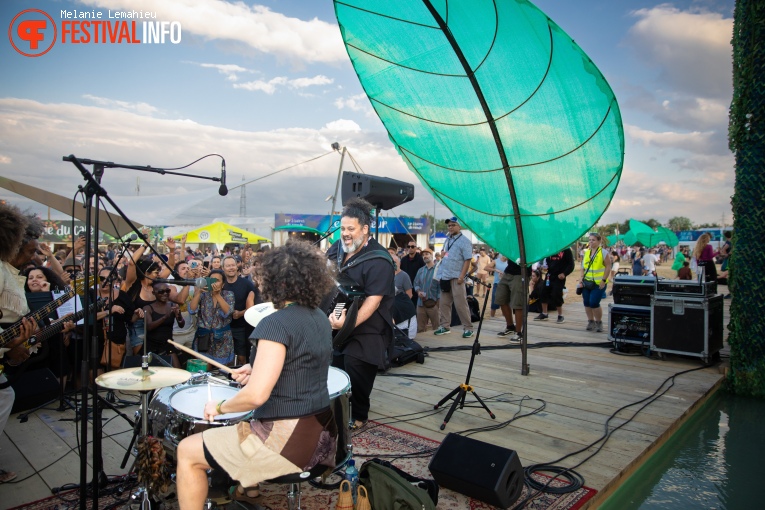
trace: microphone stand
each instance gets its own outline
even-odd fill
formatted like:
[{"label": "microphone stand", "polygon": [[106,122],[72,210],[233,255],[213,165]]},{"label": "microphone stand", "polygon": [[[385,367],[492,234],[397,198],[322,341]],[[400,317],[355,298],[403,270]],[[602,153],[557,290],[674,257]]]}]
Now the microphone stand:
[{"label": "microphone stand", "polygon": [[[87,484],[88,466],[87,462],[88,432],[87,422],[89,385],[93,382],[92,394],[93,398],[93,501],[92,508],[98,508],[99,486],[105,486],[108,481],[103,471],[103,461],[101,457],[101,439],[102,434],[98,395],[95,385],[95,372],[99,366],[97,340],[92,333],[90,313],[85,313],[83,320],[84,337],[83,342],[83,354],[81,362],[81,385],[82,393],[81,402],[80,477],[79,506],[80,510],[87,510]],[[90,273],[90,260],[93,255],[92,236],[91,228],[94,196],[106,199],[113,208],[136,233],[140,231],[108,195],[100,183],[105,168],[122,168],[164,174],[179,175],[221,182],[225,180],[223,172],[220,178],[175,172],[179,169],[168,169],[145,166],[126,165],[109,162],[78,158],[73,155],[62,157],[63,161],[71,162],[80,172],[87,184],[80,187],[85,194],[84,205],[86,209],[85,254],[84,280],[89,283]],[[83,295],[83,305],[85,310],[89,310],[91,298],[89,288]],[[84,165],[94,165],[93,173],[89,172]],[[186,166],[212,155],[224,158],[218,154],[210,154]],[[155,256],[160,254],[150,247]]]},{"label": "microphone stand", "polygon": [[495,416],[482,399],[478,396],[473,387],[469,384],[476,355],[480,354],[480,347],[479,338],[481,331],[484,315],[491,291],[492,284],[487,284],[470,275],[466,275],[477,285],[481,285],[485,287],[487,291],[485,294],[479,322],[471,352],[471,356],[465,382],[459,385],[435,405],[433,409],[437,409],[449,400],[453,398],[454,400],[439,430],[444,430],[447,424],[458,406],[463,409],[465,405],[465,399],[468,392],[472,394],[477,401],[486,411],[493,420]]}]

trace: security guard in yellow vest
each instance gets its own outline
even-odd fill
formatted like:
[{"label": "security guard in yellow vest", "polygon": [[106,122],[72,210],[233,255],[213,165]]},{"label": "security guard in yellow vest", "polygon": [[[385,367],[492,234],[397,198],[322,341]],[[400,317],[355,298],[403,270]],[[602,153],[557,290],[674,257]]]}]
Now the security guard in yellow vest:
[{"label": "security guard in yellow vest", "polygon": [[607,250],[602,247],[602,237],[596,233],[590,233],[588,248],[584,252],[581,276],[579,284],[582,288],[582,294],[585,310],[588,320],[587,331],[603,332],[601,300],[605,295],[605,289],[608,282],[607,278],[611,270],[611,260]]}]

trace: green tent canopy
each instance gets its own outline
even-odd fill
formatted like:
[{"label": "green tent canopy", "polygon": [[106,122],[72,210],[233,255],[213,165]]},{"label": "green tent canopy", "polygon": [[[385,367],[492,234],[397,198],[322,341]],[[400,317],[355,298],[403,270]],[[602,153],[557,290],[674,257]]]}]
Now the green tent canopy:
[{"label": "green tent canopy", "polygon": [[454,213],[469,230],[512,260],[534,261],[561,250],[578,239],[601,217],[614,195],[623,168],[624,138],[620,111],[613,91],[593,62],[561,28],[530,2],[523,0],[477,0],[454,2],[439,0],[337,0],[333,5],[350,60],[372,105],[405,163],[437,200]]}]

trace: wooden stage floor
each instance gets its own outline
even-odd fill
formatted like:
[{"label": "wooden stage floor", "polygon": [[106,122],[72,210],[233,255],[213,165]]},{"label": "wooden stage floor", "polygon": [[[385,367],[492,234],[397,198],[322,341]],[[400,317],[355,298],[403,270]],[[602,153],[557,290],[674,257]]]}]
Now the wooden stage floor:
[{"label": "wooden stage floor", "polygon": [[[529,345],[551,342],[586,344],[528,349],[529,376],[521,375],[521,347],[508,347],[509,342],[496,334],[505,326],[502,318],[489,318],[487,311],[479,341],[484,350],[476,359],[470,382],[496,415],[495,421],[481,408],[469,407],[458,409],[443,432],[439,428],[451,403],[447,403],[434,414],[433,405],[465,380],[471,351],[431,351],[424,364],[409,364],[378,378],[374,388],[371,419],[439,441],[448,433],[496,425],[545,405],[543,411],[516,419],[505,427],[471,436],[476,439],[516,450],[523,465],[552,462],[601,438],[607,418],[621,406],[647,399],[670,375],[701,366],[700,359],[671,356],[661,360],[610,353],[608,348],[585,345],[607,342],[606,333],[585,332],[586,320],[581,303],[565,305],[566,323],[529,321]],[[722,364],[675,377],[673,388],[641,411],[631,422],[614,433],[600,451],[576,470],[584,477],[586,485],[600,492],[585,508],[596,508],[610,492],[672,434],[689,415],[723,382]],[[23,424],[13,415],[0,439],[0,467],[17,472],[19,483],[0,485],[0,509],[50,496],[52,488],[79,481],[78,438],[74,422],[60,420],[73,417],[73,411],[39,410]],[[126,472],[119,468],[133,432],[126,420],[117,417],[105,422],[103,445],[104,470],[109,476]],[[459,326],[449,335],[434,337],[431,332],[418,335],[417,340],[427,348],[470,346],[474,339],[462,339]],[[595,451],[593,447],[559,464],[572,467]],[[623,424],[639,406],[634,406],[611,420],[611,428]],[[137,406],[122,410],[132,419]],[[727,325],[729,300],[725,300],[725,321]],[[108,409],[103,415],[110,419],[116,414]],[[605,312],[611,298],[602,301]],[[467,404],[476,403],[469,394]],[[137,396],[125,395],[127,399],[137,400]]]}]

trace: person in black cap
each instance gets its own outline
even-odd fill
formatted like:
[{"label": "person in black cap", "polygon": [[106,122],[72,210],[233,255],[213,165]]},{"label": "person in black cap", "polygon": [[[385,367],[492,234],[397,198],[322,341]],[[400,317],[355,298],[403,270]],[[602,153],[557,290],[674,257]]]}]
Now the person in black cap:
[{"label": "person in black cap", "polygon": [[440,327],[433,333],[438,336],[450,333],[450,328],[453,303],[463,327],[463,338],[470,338],[473,334],[473,329],[470,310],[467,303],[467,294],[465,286],[465,280],[470,268],[473,253],[471,241],[461,233],[461,226],[456,216],[446,220],[449,235],[442,249],[442,259],[437,271],[437,277],[441,282],[442,295],[439,302],[440,310]]}]

